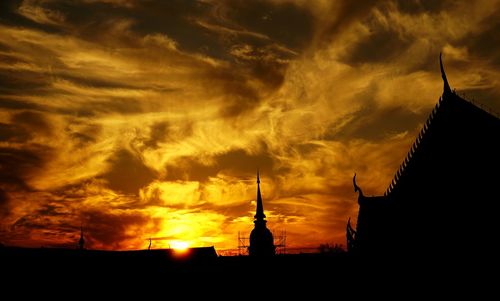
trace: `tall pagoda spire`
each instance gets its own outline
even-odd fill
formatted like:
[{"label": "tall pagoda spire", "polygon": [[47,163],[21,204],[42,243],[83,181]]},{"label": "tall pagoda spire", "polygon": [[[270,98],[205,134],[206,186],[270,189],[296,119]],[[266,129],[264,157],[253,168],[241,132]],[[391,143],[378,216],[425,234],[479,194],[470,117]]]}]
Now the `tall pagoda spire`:
[{"label": "tall pagoda spire", "polygon": [[266,217],[264,213],[263,205],[260,188],[260,178],[259,171],[257,171],[257,196],[256,213],[254,217],[254,228],[250,235],[249,256],[271,256],[275,254],[275,249],[273,236],[270,230],[266,226]]},{"label": "tall pagoda spire", "polygon": [[257,185],[258,183],[257,192],[257,200],[256,213],[254,217],[256,222],[259,221],[264,221],[264,220],[266,217],[264,213],[262,200],[260,188],[260,178],[259,171],[257,171]]}]

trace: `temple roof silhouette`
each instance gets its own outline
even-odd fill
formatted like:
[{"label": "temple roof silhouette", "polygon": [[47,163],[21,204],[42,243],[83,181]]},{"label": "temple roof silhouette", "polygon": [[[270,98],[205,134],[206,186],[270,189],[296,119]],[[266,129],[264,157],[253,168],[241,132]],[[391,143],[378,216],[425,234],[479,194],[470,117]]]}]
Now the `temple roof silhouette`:
[{"label": "temple roof silhouette", "polygon": [[[498,185],[500,164],[499,155],[500,119],[472,102],[461,97],[451,89],[440,56],[440,67],[444,85],[443,93],[394,176],[383,196],[366,197],[356,183],[356,175],[353,179],[355,191],[359,193],[358,200],[360,207],[356,230],[351,227],[349,221],[347,226],[348,246],[360,252],[392,252],[407,253],[422,252],[429,248],[434,250],[447,251],[460,249],[462,244],[469,239],[484,237],[483,243],[491,243],[492,239],[485,237],[498,227],[493,221],[499,217],[488,209],[488,203],[498,198],[494,188]],[[476,230],[481,225],[481,232]]]},{"label": "temple roof silhouette", "polygon": [[[495,116],[452,92],[448,83],[441,59],[440,64],[444,85],[443,95],[437,103],[401,165],[385,193],[386,197],[402,193],[410,188],[418,189],[410,186],[415,185],[417,176],[428,176],[430,170],[436,169],[448,162],[459,164],[459,161],[451,162],[450,161],[469,158],[474,154],[480,155],[482,147],[489,145],[489,141],[498,139],[500,120]],[[479,144],[471,144],[466,142],[476,142]],[[418,180],[426,182],[425,178]],[[489,150],[484,150],[486,155]]]}]

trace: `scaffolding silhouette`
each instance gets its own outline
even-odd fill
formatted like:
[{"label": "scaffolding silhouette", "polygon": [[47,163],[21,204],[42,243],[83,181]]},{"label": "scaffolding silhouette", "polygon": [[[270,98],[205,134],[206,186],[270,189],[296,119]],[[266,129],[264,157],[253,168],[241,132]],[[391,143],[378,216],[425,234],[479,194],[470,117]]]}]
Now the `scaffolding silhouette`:
[{"label": "scaffolding silhouette", "polygon": [[[274,231],[275,230],[272,231],[273,237],[273,242],[276,249],[276,254],[286,254],[286,230]],[[248,255],[249,241],[250,241],[249,236],[244,235],[243,236],[239,230],[238,233],[238,254],[239,256],[244,255]]]}]

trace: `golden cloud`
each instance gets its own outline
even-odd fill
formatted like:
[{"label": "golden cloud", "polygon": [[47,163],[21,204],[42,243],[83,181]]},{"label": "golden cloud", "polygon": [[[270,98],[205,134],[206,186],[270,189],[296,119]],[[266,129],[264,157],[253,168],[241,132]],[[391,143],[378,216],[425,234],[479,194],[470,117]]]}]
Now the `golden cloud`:
[{"label": "golden cloud", "polygon": [[193,246],[215,245],[218,249],[235,248],[237,234],[251,232],[256,189],[255,172],[261,170],[264,205],[270,229],[287,229],[289,246],[317,246],[321,243],[343,243],[347,217],[356,218],[357,203],[352,188],[352,175],[357,171],[360,185],[370,194],[382,194],[441,92],[442,86],[436,58],[443,51],[451,85],[500,111],[498,79],[500,58],[495,37],[498,29],[498,1],[424,3],[417,1],[368,1],[364,2],[281,0],[237,1],[94,1],[49,1],[4,2],[0,11],[0,235],[1,243],[26,246],[53,245],[75,246],[83,222],[89,247],[111,249],[146,248],[150,237],[154,240],[153,247],[168,247],[170,241],[183,241]]}]

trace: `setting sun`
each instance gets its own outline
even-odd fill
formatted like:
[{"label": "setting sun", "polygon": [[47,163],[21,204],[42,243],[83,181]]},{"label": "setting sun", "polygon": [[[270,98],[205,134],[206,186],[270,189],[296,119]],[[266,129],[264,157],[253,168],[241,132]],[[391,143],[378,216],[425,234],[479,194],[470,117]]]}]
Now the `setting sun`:
[{"label": "setting sun", "polygon": [[169,246],[177,251],[185,251],[189,248],[189,244],[187,242],[181,241],[171,241]]},{"label": "setting sun", "polygon": [[451,85],[495,111],[500,112],[500,44],[498,40],[499,0],[418,1],[278,0],[240,1],[214,0],[166,1],[108,0],[0,0],[0,246],[75,248],[83,228],[86,248],[96,250],[183,249],[212,246],[219,250],[242,250],[237,236],[247,239],[254,227],[257,169],[261,171],[263,199],[268,230],[286,231],[287,248],[315,248],[325,244],[346,244],[346,224],[350,216],[356,225],[359,206],[352,185],[353,173],[358,172],[360,184],[368,195],[383,195],[442,92],[443,84],[437,57],[442,52]]}]

